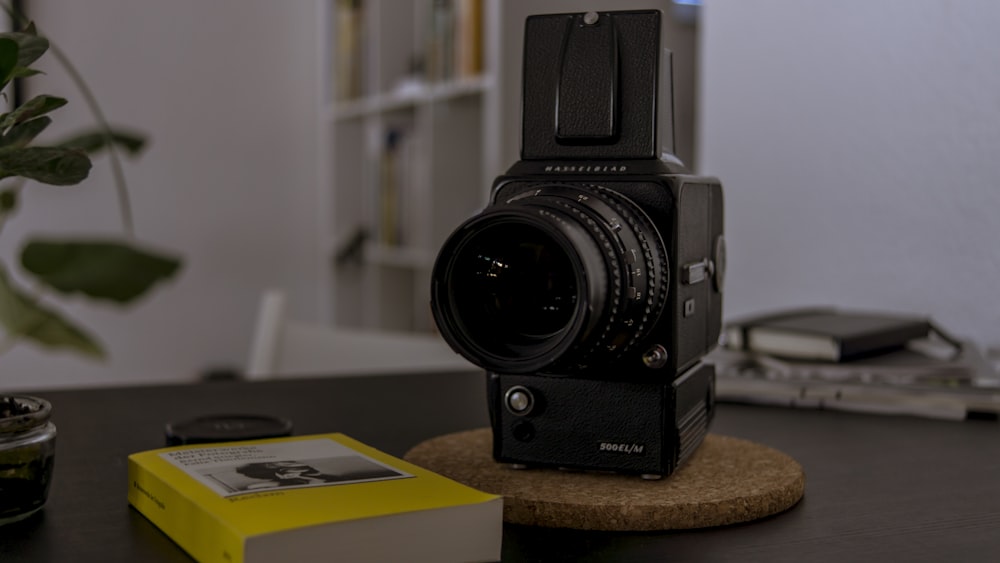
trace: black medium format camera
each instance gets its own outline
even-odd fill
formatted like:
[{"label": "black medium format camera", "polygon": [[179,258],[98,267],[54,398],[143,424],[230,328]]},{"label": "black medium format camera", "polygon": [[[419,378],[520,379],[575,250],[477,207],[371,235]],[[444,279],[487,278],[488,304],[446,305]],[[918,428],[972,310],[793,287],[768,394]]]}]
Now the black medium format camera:
[{"label": "black medium format camera", "polygon": [[690,175],[673,153],[672,97],[669,52],[660,48],[661,22],[658,10],[543,15],[528,17],[525,29],[521,160],[495,181],[490,205],[456,229],[442,247],[432,273],[432,309],[438,328],[453,349],[487,371],[494,459],[517,466],[544,466],[634,473],[653,478],[669,475],[696,449],[707,432],[714,410],[714,368],[701,360],[717,342],[721,326],[722,285],[725,259],[722,187],[717,179]]}]

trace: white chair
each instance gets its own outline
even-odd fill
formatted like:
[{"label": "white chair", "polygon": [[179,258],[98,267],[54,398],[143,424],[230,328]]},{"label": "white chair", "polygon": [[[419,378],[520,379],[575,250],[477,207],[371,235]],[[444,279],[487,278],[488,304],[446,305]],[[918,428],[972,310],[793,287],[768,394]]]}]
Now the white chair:
[{"label": "white chair", "polygon": [[281,377],[398,374],[402,373],[476,371],[480,369],[456,353],[437,335],[355,329],[335,328],[315,323],[293,322],[286,317],[286,296],[282,291],[270,290],[263,295],[256,323],[255,331],[245,374],[248,379],[255,380]]}]

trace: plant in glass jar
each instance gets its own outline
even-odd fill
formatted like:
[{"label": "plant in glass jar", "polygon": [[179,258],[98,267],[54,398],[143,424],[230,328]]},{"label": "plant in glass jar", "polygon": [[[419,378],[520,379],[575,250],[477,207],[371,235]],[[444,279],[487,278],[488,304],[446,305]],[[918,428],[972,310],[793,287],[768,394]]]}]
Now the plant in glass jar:
[{"label": "plant in glass jar", "polygon": [[[95,336],[56,308],[52,301],[59,297],[81,297],[124,305],[131,303],[161,282],[173,277],[180,268],[180,259],[141,246],[134,235],[126,188],[119,158],[119,150],[134,155],[142,149],[145,139],[110,128],[88,87],[68,60],[28,23],[21,32],[0,33],[0,92],[10,108],[0,115],[0,234],[22,204],[22,192],[27,189],[57,189],[50,186],[74,186],[86,179],[91,168],[90,155],[106,150],[114,173],[124,232],[119,238],[98,237],[92,238],[29,237],[18,252],[16,271],[7,257],[0,255],[0,356],[16,344],[28,343],[50,349],[71,351],[90,358],[104,359],[107,352]],[[0,393],[0,524],[19,520],[38,510],[45,502],[52,474],[56,430],[50,420],[51,404],[38,397]],[[52,122],[51,114],[68,103],[64,98],[42,94],[20,103],[8,95],[13,80],[40,73],[30,66],[48,51],[55,56],[78,87],[97,122],[96,130],[53,143],[37,144],[36,139]]]},{"label": "plant in glass jar", "polygon": [[39,510],[45,504],[52,476],[55,453],[55,426],[50,420],[51,406],[45,399],[25,395],[5,395],[0,398],[0,525],[20,520]]}]

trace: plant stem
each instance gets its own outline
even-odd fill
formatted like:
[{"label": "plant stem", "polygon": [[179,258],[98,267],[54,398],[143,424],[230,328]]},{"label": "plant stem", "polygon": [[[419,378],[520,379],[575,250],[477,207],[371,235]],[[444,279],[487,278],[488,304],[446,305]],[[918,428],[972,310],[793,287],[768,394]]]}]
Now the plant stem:
[{"label": "plant stem", "polygon": [[125,233],[131,239],[135,238],[131,207],[129,195],[120,158],[113,139],[110,126],[102,111],[98,102],[83,77],[60,49],[50,40],[50,51],[63,66],[80,91],[90,109],[93,113],[106,139],[107,147],[113,173],[120,206],[121,219]]}]

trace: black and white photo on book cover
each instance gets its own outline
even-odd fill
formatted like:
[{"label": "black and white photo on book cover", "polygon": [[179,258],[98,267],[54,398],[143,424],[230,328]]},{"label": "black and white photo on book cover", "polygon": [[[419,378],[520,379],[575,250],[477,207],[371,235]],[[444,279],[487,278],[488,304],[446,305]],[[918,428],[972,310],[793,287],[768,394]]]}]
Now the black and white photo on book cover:
[{"label": "black and white photo on book cover", "polygon": [[337,485],[413,477],[408,473],[382,463],[330,439],[315,439],[266,443],[243,443],[186,449],[160,453],[162,457],[223,497],[269,490]]}]

